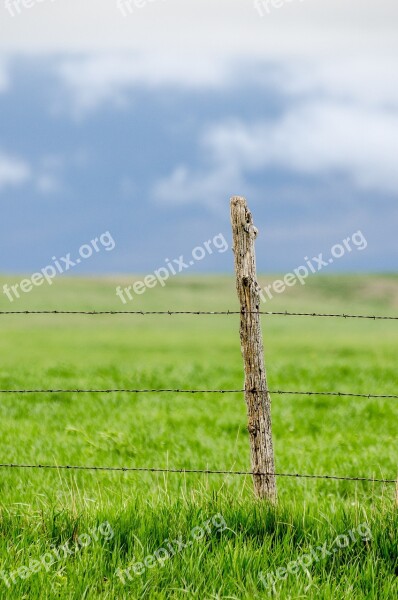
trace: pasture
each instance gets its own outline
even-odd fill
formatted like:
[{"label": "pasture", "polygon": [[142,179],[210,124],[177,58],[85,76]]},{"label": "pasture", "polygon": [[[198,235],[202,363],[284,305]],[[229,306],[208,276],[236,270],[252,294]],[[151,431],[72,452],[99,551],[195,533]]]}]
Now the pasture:
[{"label": "pasture", "polygon": [[[254,499],[250,476],[14,469],[2,468],[0,472],[0,598],[77,599],[248,599],[265,598],[356,599],[396,598],[398,594],[397,513],[394,484],[277,478],[279,502],[275,509]],[[245,471],[251,470],[244,394],[0,394],[0,463],[117,466]],[[238,316],[20,316],[0,316],[0,389],[143,388],[240,389],[243,385]],[[395,479],[397,472],[398,401],[393,399],[275,396],[271,400],[277,473],[321,474]],[[269,388],[273,389],[398,394],[397,361],[398,324],[389,322],[268,316],[262,318]],[[226,276],[175,277],[163,288],[153,288],[124,307],[116,297],[115,286],[132,278],[97,279],[61,278],[11,304],[2,296],[0,310],[169,310],[238,310],[234,279]],[[396,315],[398,311],[398,276],[317,276],[262,305],[262,309]],[[301,565],[295,574],[285,573],[267,588],[259,577],[283,568],[319,546],[328,550],[307,566]],[[351,535],[349,545],[334,552],[333,541],[366,523],[369,536]],[[167,541],[183,540],[177,550],[162,562],[155,554]],[[66,544],[75,551],[52,562],[42,557]],[[141,563],[149,556],[156,557],[142,573],[122,574],[131,565]],[[205,535],[195,540],[192,530],[200,526]],[[83,533],[87,535],[85,548],[78,540]]]}]

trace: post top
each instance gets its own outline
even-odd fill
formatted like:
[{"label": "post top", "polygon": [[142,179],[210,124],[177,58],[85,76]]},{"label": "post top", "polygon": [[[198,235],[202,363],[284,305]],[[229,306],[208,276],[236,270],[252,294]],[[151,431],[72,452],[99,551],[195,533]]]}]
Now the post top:
[{"label": "post top", "polygon": [[[245,198],[240,196],[233,196],[230,201],[231,213],[231,219],[233,226],[243,226],[247,232],[249,232],[249,228],[253,228],[253,219],[251,211],[249,209]],[[255,233],[254,237],[257,235]]]},{"label": "post top", "polygon": [[232,206],[236,206],[241,205],[242,208],[247,208],[247,203],[245,198],[241,196],[233,196],[230,201],[231,205]]}]

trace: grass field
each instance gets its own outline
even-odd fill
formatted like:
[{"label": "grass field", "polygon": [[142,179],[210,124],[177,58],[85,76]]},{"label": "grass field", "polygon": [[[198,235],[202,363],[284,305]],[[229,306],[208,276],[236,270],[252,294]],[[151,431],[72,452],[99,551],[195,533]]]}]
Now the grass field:
[{"label": "grass field", "polygon": [[[204,475],[0,469],[0,599],[54,599],[196,598],[203,600],[231,598],[390,599],[398,597],[397,513],[394,485],[278,478],[279,505],[274,509],[253,499],[251,477]],[[0,395],[0,463],[10,463],[250,470],[245,404],[242,395],[196,395],[60,394]],[[1,316],[0,389],[59,388],[170,388],[240,389],[243,383],[238,316],[26,316]],[[398,401],[374,399],[273,396],[273,428],[277,470],[281,473],[327,474],[395,479],[397,472]],[[269,386],[273,389],[398,394],[397,361],[398,325],[393,322],[275,317],[263,317]],[[50,287],[40,287],[12,304],[2,295],[0,310],[51,309],[216,310],[237,308],[232,277],[175,278],[164,288],[157,287],[124,307],[115,296],[115,285],[124,279],[59,279]],[[398,311],[398,276],[333,276],[312,278],[305,287],[295,287],[262,307],[271,310],[331,311],[396,315]],[[290,564],[289,571],[279,571],[280,579],[266,578]]]}]

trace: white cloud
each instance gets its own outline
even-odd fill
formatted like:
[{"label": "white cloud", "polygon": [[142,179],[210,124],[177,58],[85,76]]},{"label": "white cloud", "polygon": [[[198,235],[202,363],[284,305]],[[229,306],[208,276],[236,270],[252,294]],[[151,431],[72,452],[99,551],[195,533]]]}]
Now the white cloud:
[{"label": "white cloud", "polygon": [[129,52],[115,52],[69,58],[63,61],[58,68],[58,73],[63,83],[71,94],[71,98],[77,111],[87,111],[109,101],[122,107],[126,101],[125,92],[136,85],[145,85],[151,87],[157,87],[163,85],[177,85],[190,88],[211,87],[219,87],[224,83],[226,71],[217,61],[211,65],[202,57],[198,55],[195,60],[187,62],[185,55],[160,55],[150,54],[140,55]]},{"label": "white cloud", "polygon": [[192,172],[186,165],[178,165],[174,172],[155,186],[156,198],[181,201],[212,196],[229,186],[246,184],[248,172],[280,167],[295,173],[318,175],[338,172],[348,176],[357,188],[396,192],[398,185],[394,158],[397,154],[398,89],[394,78],[398,39],[395,28],[398,6],[396,0],[383,0],[382,5],[371,0],[311,0],[288,2],[261,19],[252,2],[224,0],[173,0],[150,2],[123,18],[116,0],[69,0],[56,6],[51,4],[24,11],[16,18],[0,18],[0,36],[4,53],[57,55],[57,73],[68,93],[66,103],[78,114],[111,102],[121,107],[131,99],[131,90],[138,85],[192,89],[219,89],[231,94],[261,93],[265,83],[297,103],[274,121],[259,120],[252,125],[241,121],[213,126],[199,140],[209,158],[207,164]]},{"label": "white cloud", "polygon": [[23,160],[8,156],[4,154],[0,154],[0,192],[7,187],[12,186],[17,186],[25,183],[31,177],[31,171],[29,165]]},{"label": "white cloud", "polygon": [[137,85],[153,88],[167,87],[194,90],[204,89],[221,91],[225,93],[239,93],[240,87],[247,89],[251,93],[272,89],[290,99],[311,100],[324,100],[353,103],[365,108],[398,109],[398,88],[392,75],[395,71],[395,57],[365,56],[342,59],[337,57],[333,59],[280,59],[271,63],[230,62],[218,60],[208,62],[206,56],[199,54],[188,62],[185,55],[170,55],[158,56],[152,53],[139,55],[129,52],[112,52],[62,59],[56,68],[57,74],[68,93],[66,108],[79,115],[109,103],[119,107],[127,106],[133,97],[132,92]]},{"label": "white cloud", "polygon": [[136,54],[129,52],[113,52],[69,58],[60,63],[57,70],[62,82],[70,93],[75,107],[79,110],[91,109],[110,101],[122,107],[128,101],[125,92],[137,85],[153,88],[164,86],[176,86],[187,89],[223,89],[226,93],[228,87],[238,90],[240,85],[249,89],[270,87],[287,96],[304,98],[313,97],[355,102],[363,106],[386,108],[398,108],[398,87],[393,76],[395,69],[395,57],[389,56],[382,57],[364,56],[354,58],[314,59],[282,59],[264,64],[239,61],[234,63],[220,60],[208,61],[206,56],[199,54],[187,62],[185,55],[175,55]]},{"label": "white cloud", "polygon": [[292,109],[278,121],[262,122],[249,126],[238,123],[228,126],[218,127],[208,133],[204,140],[220,163],[234,164],[239,168],[247,170],[256,170],[272,167],[281,167],[296,173],[315,175],[321,175],[334,172],[348,175],[358,187],[378,189],[383,192],[398,191],[398,171],[396,161],[398,153],[398,113],[360,108],[356,105],[351,105],[326,102],[303,104]]},{"label": "white cloud", "polygon": [[177,167],[170,176],[160,181],[154,186],[153,195],[157,202],[168,204],[182,204],[199,202],[211,208],[215,208],[221,198],[225,198],[226,194],[232,195],[235,190],[242,190],[243,182],[240,172],[236,171],[227,163],[216,168],[204,171],[193,172],[184,166]]},{"label": "white cloud", "polygon": [[182,165],[169,177],[154,186],[154,196],[157,200],[173,202],[179,200],[203,202],[210,189],[215,194],[229,176],[235,183],[247,180],[250,173],[265,173],[269,169],[283,169],[288,172],[310,176],[334,175],[347,177],[357,189],[394,193],[398,193],[398,172],[396,160],[398,153],[398,112],[379,110],[332,102],[310,102],[294,107],[278,120],[261,121],[251,124],[236,121],[214,126],[205,131],[200,141],[204,155],[208,157],[207,169],[195,172]]},{"label": "white cloud", "polygon": [[394,75],[396,68],[395,56],[391,54],[386,56],[364,55],[359,57],[329,58],[325,60],[290,61],[289,64],[283,64],[280,69],[273,71],[273,77],[268,79],[275,87],[288,95],[303,97],[313,96],[331,98],[342,101],[352,101],[364,106],[386,108],[398,108],[398,87]]},{"label": "white cloud", "polygon": [[8,187],[17,187],[29,184],[32,190],[35,189],[41,194],[46,195],[55,193],[61,189],[58,171],[59,171],[60,161],[55,157],[48,156],[41,159],[37,167],[33,168],[25,159],[15,157],[4,153],[0,153],[0,193]]},{"label": "white cloud", "polygon": [[137,86],[192,90],[208,89],[236,94],[245,89],[249,93],[272,89],[288,98],[330,100],[342,102],[354,102],[361,106],[372,108],[398,109],[398,87],[393,76],[395,69],[395,57],[391,54],[382,55],[366,54],[359,56],[310,57],[282,57],[270,59],[268,54],[261,59],[242,55],[239,59],[221,56],[209,57],[205,52],[189,57],[184,53],[173,54],[169,51],[161,55],[151,52],[141,54],[129,51],[117,52],[112,51],[65,58],[57,62],[56,73],[67,92],[67,108],[79,115],[110,102],[115,106],[124,107],[133,99],[132,91]]},{"label": "white cloud", "polygon": [[59,71],[61,79],[71,93],[74,110],[87,110],[110,101],[122,106],[126,101],[126,90],[137,84],[152,86],[215,87],[233,83],[242,93],[248,79],[259,83],[262,78],[263,65],[275,65],[284,78],[279,77],[276,87],[288,93],[324,93],[330,96],[382,105],[398,104],[398,90],[393,77],[398,44],[395,27],[398,11],[397,0],[383,0],[382,6],[372,0],[311,0],[288,2],[261,19],[252,1],[238,0],[185,0],[149,1],[141,9],[131,0],[132,14],[123,17],[116,0],[69,0],[56,5],[51,3],[23,10],[14,20],[9,15],[0,18],[0,37],[5,54],[22,54],[69,55],[69,60],[62,61]]}]

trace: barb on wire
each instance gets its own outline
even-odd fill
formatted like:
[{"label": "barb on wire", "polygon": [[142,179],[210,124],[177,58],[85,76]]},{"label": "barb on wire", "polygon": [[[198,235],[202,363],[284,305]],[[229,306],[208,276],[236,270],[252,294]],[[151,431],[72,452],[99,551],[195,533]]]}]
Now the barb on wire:
[{"label": "barb on wire", "polygon": [[125,393],[134,394],[170,393],[187,394],[225,394],[244,393],[248,392],[255,393],[268,393],[274,395],[293,395],[316,396],[349,397],[375,399],[398,399],[398,395],[365,394],[360,394],[340,392],[304,391],[268,390],[259,390],[253,389],[249,390],[241,389],[231,389],[227,390],[221,389],[214,390],[208,389],[197,390],[177,389],[126,389],[116,388],[114,389],[19,389],[7,390],[1,389],[0,394],[50,394],[57,393],[64,394],[68,393],[97,394]]},{"label": "barb on wire", "polygon": [[[175,315],[238,315],[243,314],[239,311],[233,311],[229,310],[223,311],[127,311],[114,311],[116,310],[100,311],[91,310],[83,311],[61,310],[54,310],[32,311],[26,310],[24,311],[0,311],[0,316],[3,315],[139,315],[143,316],[156,315],[166,315],[170,316]],[[338,313],[295,312],[283,311],[252,311],[246,314],[257,314],[269,316],[289,316],[335,318],[354,319],[385,320],[398,320],[398,316],[370,315],[365,315]]]},{"label": "barb on wire", "polygon": [[365,477],[357,477],[326,475],[318,475],[291,473],[270,473],[246,471],[213,470],[205,469],[181,469],[159,468],[135,467],[117,467],[95,466],[57,465],[39,464],[37,465],[27,464],[2,463],[0,468],[21,469],[28,469],[77,470],[100,471],[133,472],[167,473],[180,474],[198,474],[221,475],[244,476],[271,476],[289,478],[321,479],[325,480],[348,481],[380,483],[396,483],[396,479],[385,479]]}]

